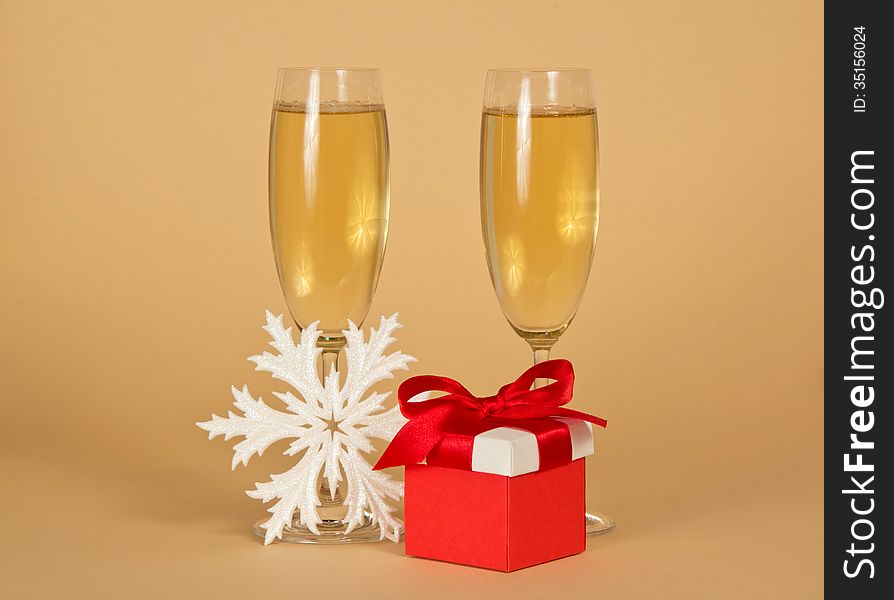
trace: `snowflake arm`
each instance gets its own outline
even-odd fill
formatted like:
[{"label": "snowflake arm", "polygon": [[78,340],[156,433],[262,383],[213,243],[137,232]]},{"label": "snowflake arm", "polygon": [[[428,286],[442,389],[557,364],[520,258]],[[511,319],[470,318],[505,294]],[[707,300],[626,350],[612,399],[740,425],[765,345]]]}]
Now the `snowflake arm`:
[{"label": "snowflake arm", "polygon": [[311,420],[281,412],[266,405],[260,397],[256,401],[245,386],[240,390],[231,386],[235,407],[242,411],[244,416],[239,416],[230,411],[226,418],[213,414],[210,421],[196,423],[197,426],[209,432],[209,440],[223,434],[225,441],[234,437],[245,436],[243,440],[235,444],[231,468],[235,469],[238,464],[246,465],[253,455],[261,456],[270,445],[280,440],[296,436],[296,432],[303,432],[308,425],[314,425]]},{"label": "snowflake arm", "polygon": [[403,494],[403,487],[401,483],[393,480],[381,471],[372,471],[367,462],[356,450],[350,449],[343,458],[342,463],[348,476],[349,486],[346,500],[349,510],[345,518],[349,531],[363,523],[367,511],[373,523],[380,526],[380,539],[389,539],[398,543],[403,523],[393,515],[394,509],[385,499],[400,500]]},{"label": "snowflake arm", "polygon": [[364,436],[376,438],[387,441],[391,440],[408,420],[401,414],[399,407],[395,406],[383,413],[370,417],[360,429]]},{"label": "snowflake arm", "polygon": [[265,530],[265,545],[270,543],[275,539],[281,538],[284,527],[292,522],[293,515],[298,510],[300,522],[315,534],[319,535],[318,525],[321,521],[317,508],[320,504],[316,483],[318,474],[324,462],[327,448],[330,444],[328,431],[320,434],[319,443],[308,448],[301,460],[293,467],[284,473],[271,475],[271,481],[263,483],[256,483],[256,489],[247,491],[248,496],[266,502],[275,499],[279,500],[267,510],[273,515],[262,526]]},{"label": "snowflake arm", "polygon": [[256,370],[269,372],[275,378],[285,382],[298,391],[302,398],[311,405],[320,406],[317,401],[321,394],[322,387],[317,374],[317,364],[321,349],[317,348],[316,343],[320,335],[315,322],[301,332],[300,344],[296,345],[292,339],[292,327],[284,328],[282,315],[275,317],[267,310],[265,330],[271,335],[270,345],[277,350],[279,354],[265,353],[253,356],[248,359],[256,364]]},{"label": "snowflake arm", "polygon": [[391,335],[394,331],[402,326],[397,320],[398,314],[396,313],[387,318],[381,316],[379,330],[371,329],[369,342],[364,342],[364,334],[350,321],[349,329],[344,332],[347,340],[346,355],[347,373],[341,401],[335,408],[339,414],[351,411],[370,387],[383,380],[393,378],[394,370],[408,370],[408,365],[417,359],[398,351],[386,356],[383,351],[395,340]]}]

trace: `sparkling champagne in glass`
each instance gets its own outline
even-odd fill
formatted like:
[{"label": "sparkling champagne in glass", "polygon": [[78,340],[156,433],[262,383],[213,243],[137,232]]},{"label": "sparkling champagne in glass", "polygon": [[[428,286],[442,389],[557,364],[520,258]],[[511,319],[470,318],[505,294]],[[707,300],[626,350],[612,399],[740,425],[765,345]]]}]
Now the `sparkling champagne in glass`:
[{"label": "sparkling champagne in glass", "polygon": [[[390,195],[389,146],[386,120],[378,69],[279,69],[271,123],[269,166],[269,204],[271,233],[278,274],[291,316],[302,330],[316,320],[321,334],[318,345],[322,350],[321,378],[330,374],[346,341],[342,332],[350,320],[359,326],[367,315],[376,288],[386,244]],[[331,498],[326,484],[322,482],[320,514],[323,518],[319,536],[306,529],[297,519],[283,533],[282,541],[306,543],[341,543],[380,540],[378,527],[367,524],[345,534],[343,497],[340,490]],[[256,524],[255,530],[262,538],[265,532]]]},{"label": "sparkling champagne in glass", "polygon": [[[535,364],[549,358],[550,350],[573,320],[585,289],[593,259],[598,226],[599,191],[598,186],[598,134],[590,71],[582,69],[493,69],[487,73],[481,131],[480,188],[481,222],[489,270],[498,301],[510,325],[532,348]],[[586,515],[588,534],[609,531],[615,523],[605,515]]]}]

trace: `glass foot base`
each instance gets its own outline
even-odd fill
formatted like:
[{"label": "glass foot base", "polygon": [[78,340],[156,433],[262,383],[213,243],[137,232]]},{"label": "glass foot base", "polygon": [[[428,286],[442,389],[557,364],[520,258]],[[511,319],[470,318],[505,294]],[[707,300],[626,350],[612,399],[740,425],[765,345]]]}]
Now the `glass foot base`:
[{"label": "glass foot base", "polygon": [[610,532],[615,529],[615,521],[607,515],[600,513],[585,513],[586,529],[586,535],[598,535]]},{"label": "glass foot base", "polygon": [[[325,521],[318,526],[319,534],[314,533],[297,522],[285,527],[281,539],[277,539],[273,543],[308,544],[343,544],[388,541],[381,539],[381,532],[379,526],[374,524],[367,520],[364,524],[354,529],[349,533],[345,533],[346,525],[340,521]],[[264,518],[255,523],[252,529],[256,536],[264,538],[267,531],[260,526],[268,519]]]}]

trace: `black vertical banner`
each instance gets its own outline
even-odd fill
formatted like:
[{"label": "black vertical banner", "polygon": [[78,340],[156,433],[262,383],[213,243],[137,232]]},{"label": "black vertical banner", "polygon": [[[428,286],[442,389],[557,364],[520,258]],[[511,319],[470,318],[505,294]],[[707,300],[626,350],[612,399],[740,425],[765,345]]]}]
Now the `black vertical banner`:
[{"label": "black vertical banner", "polygon": [[883,350],[890,345],[892,335],[886,294],[894,267],[890,254],[894,225],[890,208],[894,161],[890,143],[892,102],[890,80],[894,66],[891,50],[894,24],[882,15],[888,3],[840,1],[825,2],[825,503],[825,590],[828,598],[882,599],[882,588],[892,589],[892,566],[881,557],[890,558],[889,497],[880,490],[891,486],[890,464],[881,457],[891,454],[890,402],[894,391],[894,365]]}]

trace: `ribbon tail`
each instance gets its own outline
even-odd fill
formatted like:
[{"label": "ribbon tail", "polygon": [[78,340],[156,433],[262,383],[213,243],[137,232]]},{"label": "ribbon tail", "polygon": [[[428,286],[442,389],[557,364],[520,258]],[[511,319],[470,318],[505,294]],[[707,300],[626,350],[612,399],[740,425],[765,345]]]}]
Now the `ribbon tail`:
[{"label": "ribbon tail", "polygon": [[553,407],[550,411],[552,413],[550,416],[576,419],[586,421],[603,428],[607,427],[607,421],[600,417],[575,410],[558,407]]},{"label": "ribbon tail", "polygon": [[[426,446],[430,445],[419,441],[423,437],[418,430],[423,429],[423,424],[415,420],[408,423],[397,433],[381,456],[373,467],[373,471],[419,462],[424,459],[427,454],[431,449]],[[432,449],[435,444],[431,444]]]},{"label": "ribbon tail", "polygon": [[405,453],[398,449],[393,444],[399,440],[397,435],[392,442],[386,449],[382,455],[371,469],[375,471],[408,464],[411,459],[407,459]]},{"label": "ribbon tail", "polygon": [[500,416],[511,419],[533,419],[551,417],[559,417],[582,420],[604,428],[607,424],[606,420],[600,417],[575,410],[561,407],[526,404],[511,407],[503,411]]},{"label": "ribbon tail", "polygon": [[417,416],[404,425],[391,442],[374,466],[373,470],[418,463],[425,459],[464,412],[459,406],[450,404],[443,404]]}]

